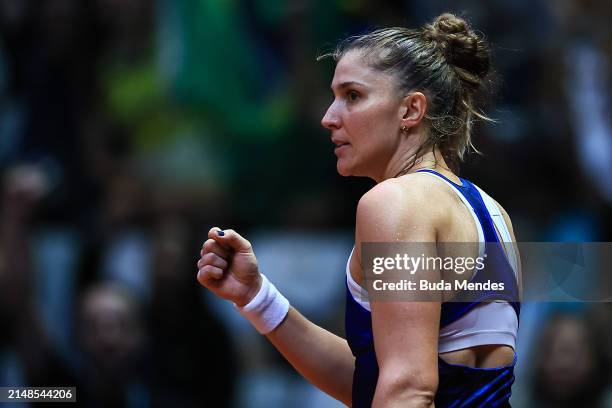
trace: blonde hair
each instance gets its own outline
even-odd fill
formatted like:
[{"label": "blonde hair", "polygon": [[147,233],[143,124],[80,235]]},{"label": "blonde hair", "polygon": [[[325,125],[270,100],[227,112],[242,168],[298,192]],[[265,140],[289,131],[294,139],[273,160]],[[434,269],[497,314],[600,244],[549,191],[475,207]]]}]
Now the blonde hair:
[{"label": "blonde hair", "polygon": [[323,55],[318,58],[332,57],[337,63],[348,51],[356,50],[360,52],[365,62],[375,69],[393,74],[398,78],[400,87],[405,92],[422,91],[428,99],[428,107],[425,119],[429,126],[429,135],[405,170],[406,172],[426,150],[438,147],[448,165],[455,171],[469,150],[479,153],[472,141],[472,129],[474,121],[478,119],[488,122],[495,122],[477,109],[477,102],[492,89],[494,84],[490,58],[490,49],[484,38],[473,30],[465,20],[450,13],[446,13],[437,17],[433,22],[418,29],[395,27],[376,30],[366,34],[350,37],[340,43],[333,52]]}]

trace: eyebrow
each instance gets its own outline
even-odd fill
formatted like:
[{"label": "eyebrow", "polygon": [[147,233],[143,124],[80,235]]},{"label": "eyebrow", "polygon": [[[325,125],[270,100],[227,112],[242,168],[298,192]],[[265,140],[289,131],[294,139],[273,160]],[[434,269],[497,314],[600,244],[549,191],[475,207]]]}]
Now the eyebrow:
[{"label": "eyebrow", "polygon": [[[339,90],[343,89],[356,85],[364,87],[366,86],[365,84],[355,81],[347,81],[339,84],[337,87]],[[333,85],[329,85],[332,90],[334,89]]]}]

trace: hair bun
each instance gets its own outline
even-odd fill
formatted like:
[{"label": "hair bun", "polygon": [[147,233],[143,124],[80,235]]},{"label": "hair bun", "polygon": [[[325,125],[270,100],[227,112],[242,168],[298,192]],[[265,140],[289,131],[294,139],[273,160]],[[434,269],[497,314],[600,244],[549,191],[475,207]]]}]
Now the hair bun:
[{"label": "hair bun", "polygon": [[443,36],[444,35],[454,35],[461,34],[466,36],[470,34],[470,28],[466,21],[453,15],[454,14],[446,13],[437,17],[432,26],[437,35]]},{"label": "hair bun", "polygon": [[449,64],[453,65],[461,79],[473,86],[478,87],[483,79],[488,75],[490,66],[490,51],[488,45],[484,39],[475,32],[465,20],[450,13],[444,13],[436,18],[433,23],[426,25],[423,29],[423,35],[427,40],[435,42],[443,51]]}]

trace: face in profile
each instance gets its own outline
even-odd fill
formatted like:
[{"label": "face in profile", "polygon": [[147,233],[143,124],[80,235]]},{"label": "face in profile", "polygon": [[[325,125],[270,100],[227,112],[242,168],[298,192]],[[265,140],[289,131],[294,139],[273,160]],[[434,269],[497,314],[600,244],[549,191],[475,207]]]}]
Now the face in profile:
[{"label": "face in profile", "polygon": [[380,72],[368,66],[359,51],[353,50],[345,54],[337,64],[331,86],[335,98],[322,119],[322,125],[331,131],[331,139],[335,146],[334,152],[337,157],[337,170],[342,175],[377,177],[384,173],[385,167],[398,148],[401,122],[404,113],[402,109],[402,98],[397,79],[390,74]]}]

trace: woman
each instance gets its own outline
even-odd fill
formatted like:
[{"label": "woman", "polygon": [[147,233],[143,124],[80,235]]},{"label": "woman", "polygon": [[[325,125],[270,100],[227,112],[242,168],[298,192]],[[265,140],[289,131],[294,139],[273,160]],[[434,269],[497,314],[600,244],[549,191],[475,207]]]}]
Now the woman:
[{"label": "woman", "polygon": [[[453,171],[469,146],[473,117],[485,118],[473,106],[478,93],[487,87],[489,73],[489,51],[484,41],[460,18],[445,13],[418,31],[401,28],[384,29],[348,39],[331,55],[338,61],[331,86],[335,98],[322,120],[336,146],[337,170],[342,176],[366,176],[378,183],[360,199],[357,210],[355,244],[347,265],[346,341],[303,318],[258,270],[256,258],[248,241],[232,230],[211,229],[200,254],[198,281],[217,295],[230,300],[306,379],[333,397],[352,407],[436,407],[508,406],[516,356],[514,352],[519,310],[517,299],[509,296],[502,302],[485,302],[497,297],[490,291],[466,302],[369,301],[358,293],[367,285],[361,277],[361,243],[374,242],[467,243],[515,241],[508,215],[496,202],[472,184],[456,176]],[[482,280],[494,268],[514,296],[518,293],[515,273],[518,262],[514,253],[506,255],[492,259],[497,267],[471,273],[470,280]],[[461,291],[443,294],[445,301],[462,295]],[[471,256],[482,255],[477,248]]]}]

